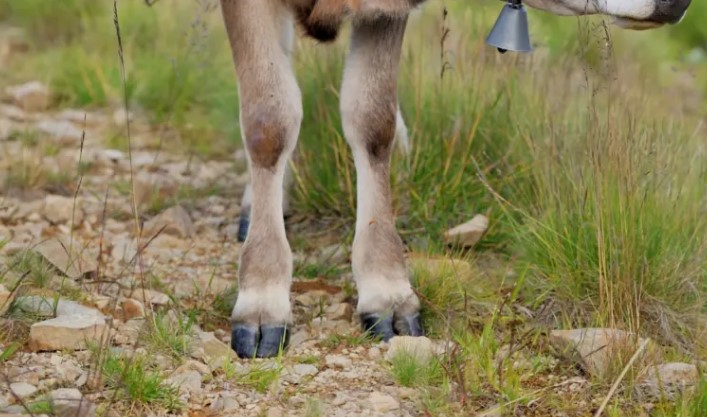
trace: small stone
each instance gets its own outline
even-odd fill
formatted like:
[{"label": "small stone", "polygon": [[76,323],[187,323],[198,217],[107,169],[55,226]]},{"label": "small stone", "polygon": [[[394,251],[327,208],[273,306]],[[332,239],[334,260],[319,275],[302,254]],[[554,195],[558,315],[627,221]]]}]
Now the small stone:
[{"label": "small stone", "polygon": [[299,384],[304,377],[316,375],[319,371],[317,367],[313,365],[309,364],[296,364],[283,376],[283,380],[293,384]]},{"label": "small stone", "polygon": [[372,409],[380,413],[385,413],[393,411],[400,409],[400,403],[396,399],[389,395],[378,392],[372,392],[369,397],[368,400],[370,403]]},{"label": "small stone", "polygon": [[202,377],[201,373],[195,370],[186,371],[177,373],[177,371],[166,380],[167,383],[177,388],[182,392],[193,393],[201,392],[202,388]]},{"label": "small stone", "polygon": [[103,335],[106,330],[106,326],[104,318],[100,317],[79,315],[75,316],[69,315],[64,315],[56,318],[36,323],[31,326],[29,338],[29,348],[33,351],[53,351],[67,349],[73,350],[86,349],[89,342],[97,343],[101,341]]},{"label": "small stone", "polygon": [[290,345],[291,347],[295,347],[299,346],[305,342],[312,339],[314,337],[306,330],[298,330],[290,339]]},{"label": "small stone", "polygon": [[338,355],[326,355],[325,360],[326,365],[330,368],[337,369],[335,368],[344,369],[349,369],[352,365],[352,360],[344,356]]},{"label": "small stone", "polygon": [[84,213],[81,207],[81,200],[57,195],[47,195],[45,198],[45,203],[43,209],[43,215],[50,223],[55,224],[73,223],[75,225],[80,225],[83,223]]},{"label": "small stone", "polygon": [[43,120],[36,124],[36,129],[42,133],[48,135],[51,139],[59,144],[69,146],[79,146],[83,136],[83,131],[79,129],[70,122],[63,120]]},{"label": "small stone", "polygon": [[697,367],[693,364],[674,362],[676,363],[665,363],[649,369],[649,372],[645,379],[638,385],[638,389],[644,394],[657,398],[667,397],[668,398],[674,398],[675,394],[683,392],[699,383],[700,377],[700,373]]},{"label": "small stone", "polygon": [[57,239],[56,238],[46,240],[33,247],[34,251],[40,254],[48,261],[68,277],[73,279],[77,279],[89,274],[94,273],[97,269],[97,257],[89,250],[80,246],[77,241],[71,242],[67,239]]},{"label": "small stone", "polygon": [[175,206],[168,209],[146,222],[143,229],[143,236],[150,237],[154,236],[159,232],[183,238],[191,237],[195,233],[195,229],[191,219],[185,209],[180,206]]},{"label": "small stone", "polygon": [[42,83],[37,81],[34,81],[19,85],[7,88],[7,92],[12,98],[15,104],[23,110],[25,111],[32,112],[44,111],[49,107],[50,99],[50,93],[48,87]]},{"label": "small stone", "polygon": [[[175,179],[159,173],[152,174],[142,173],[135,177],[133,184],[136,204],[141,208],[156,200],[166,200],[174,198],[177,194],[179,190],[179,184]],[[132,165],[136,165],[135,159]]]},{"label": "small stone", "polygon": [[617,353],[624,351],[635,351],[638,345],[644,340],[631,333],[616,329],[600,328],[583,328],[585,329],[561,330],[553,330],[550,335],[550,343],[561,353],[576,361],[590,374],[600,376],[605,374],[611,365],[613,359],[617,357]]},{"label": "small stone", "polygon": [[86,372],[82,369],[72,360],[66,360],[60,364],[55,367],[58,375],[62,380],[71,384],[76,384],[83,377],[85,377]]},{"label": "small stone", "polygon": [[446,243],[459,245],[468,248],[475,246],[488,229],[489,221],[486,216],[478,214],[469,221],[453,228],[444,233],[444,238]]},{"label": "small stone", "polygon": [[143,303],[137,300],[130,298],[126,298],[121,304],[123,315],[125,321],[135,318],[141,318],[145,316],[145,309]]},{"label": "small stone", "polygon": [[195,352],[194,357],[203,360],[207,363],[216,365],[217,366],[222,366],[224,361],[229,361],[238,359],[235,352],[227,345],[216,338],[214,334],[209,332],[198,332],[194,338],[194,350]]},{"label": "small stone", "polygon": [[396,336],[390,340],[390,346],[386,354],[386,360],[391,361],[399,355],[405,355],[415,359],[418,363],[423,364],[429,362],[432,358],[434,354],[434,349],[432,341],[426,337]]},{"label": "small stone", "polygon": [[18,382],[10,384],[10,390],[13,394],[21,399],[31,396],[38,391],[37,387],[31,384],[23,382]]},{"label": "small stone", "polygon": [[368,349],[368,355],[369,359],[374,360],[378,360],[382,358],[382,353],[380,348],[374,346]]},{"label": "small stone", "polygon": [[226,412],[235,410],[240,408],[241,406],[238,400],[233,396],[229,394],[229,395],[222,394],[221,398],[223,405],[223,411],[227,411]]},{"label": "small stone", "polygon": [[49,393],[49,397],[52,403],[54,415],[58,416],[75,417],[86,417],[95,415],[95,407],[89,400],[85,399],[78,389],[64,388],[57,389]]},{"label": "small stone", "polygon": [[273,407],[268,410],[266,416],[269,417],[284,417],[285,415],[283,410],[279,407]]},{"label": "small stone", "polygon": [[52,298],[48,298],[39,296],[24,296],[18,298],[16,302],[19,309],[26,313],[30,313],[34,315],[46,317],[63,316],[88,316],[102,318],[104,317],[102,313],[96,309],[84,306],[74,301],[62,299],[56,300]]},{"label": "small stone", "polygon": [[343,320],[350,321],[352,317],[353,313],[353,307],[348,303],[337,303],[327,308],[326,311],[327,316],[332,320]]}]

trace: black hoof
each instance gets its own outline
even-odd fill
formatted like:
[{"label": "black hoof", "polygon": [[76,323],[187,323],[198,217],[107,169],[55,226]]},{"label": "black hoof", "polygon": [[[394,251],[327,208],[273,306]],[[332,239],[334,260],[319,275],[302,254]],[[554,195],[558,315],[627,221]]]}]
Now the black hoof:
[{"label": "black hoof", "polygon": [[421,318],[419,313],[407,316],[396,316],[395,318],[394,329],[397,335],[402,335],[413,336],[417,337],[424,336],[424,331],[422,325]]},{"label": "black hoof", "polygon": [[360,316],[364,331],[368,333],[375,338],[380,338],[384,341],[388,341],[396,335],[419,336],[423,336],[424,332],[421,323],[421,319],[419,314],[415,314],[410,316],[394,316],[377,313],[367,313]]},{"label": "black hoof", "polygon": [[256,356],[260,358],[271,357],[277,356],[280,351],[284,351],[288,347],[290,334],[287,326],[261,326],[261,332],[260,343],[259,343]]},{"label": "black hoof", "polygon": [[241,358],[261,358],[277,356],[281,349],[285,350],[289,341],[289,332],[286,326],[264,326],[260,327],[249,325],[239,324],[233,326],[231,343],[231,347],[237,354]]},{"label": "black hoof", "polygon": [[360,316],[363,328],[364,331],[374,338],[380,338],[384,341],[388,341],[395,336],[393,325],[393,319],[392,315],[387,315],[376,313],[365,313]]},{"label": "black hoof", "polygon": [[245,242],[248,232],[250,223],[250,219],[248,215],[241,215],[239,223],[239,226],[237,238],[238,242]]}]

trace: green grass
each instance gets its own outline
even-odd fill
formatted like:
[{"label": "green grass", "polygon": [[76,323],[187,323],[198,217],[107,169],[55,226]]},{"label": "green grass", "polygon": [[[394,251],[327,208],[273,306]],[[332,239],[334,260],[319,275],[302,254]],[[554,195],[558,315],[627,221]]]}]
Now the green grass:
[{"label": "green grass", "polygon": [[185,317],[178,313],[173,316],[162,312],[156,312],[148,318],[147,326],[141,335],[143,341],[154,351],[164,352],[172,357],[176,360],[181,360],[189,355],[192,349],[191,340],[194,325],[196,320],[195,315],[190,314],[189,316]]},{"label": "green grass", "polygon": [[278,357],[275,361],[260,362],[252,365],[244,372],[237,375],[236,382],[239,385],[253,389],[260,393],[264,393],[276,385],[279,380],[281,374],[284,369],[281,362],[281,358]]},{"label": "green grass", "polygon": [[422,387],[437,386],[441,385],[444,379],[444,371],[439,361],[435,358],[426,362],[415,356],[404,352],[394,356],[391,360],[391,373],[398,384],[405,387]]},{"label": "green grass", "polygon": [[108,354],[102,367],[102,371],[106,387],[114,392],[115,399],[126,402],[133,406],[157,407],[165,409],[170,412],[179,411],[182,407],[177,390],[173,387],[166,385],[161,375],[157,372],[151,369],[148,358],[137,355],[130,358]]}]

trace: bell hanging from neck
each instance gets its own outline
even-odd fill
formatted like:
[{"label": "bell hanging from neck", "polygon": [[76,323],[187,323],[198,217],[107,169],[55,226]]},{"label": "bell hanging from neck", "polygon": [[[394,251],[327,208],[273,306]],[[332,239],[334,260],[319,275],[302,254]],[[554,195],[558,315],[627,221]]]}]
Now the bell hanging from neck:
[{"label": "bell hanging from neck", "polygon": [[508,51],[523,52],[528,52],[532,51],[529,34],[527,13],[522,4],[521,0],[508,0],[501,12],[493,28],[487,38],[486,43],[497,48],[499,52],[504,53]]}]

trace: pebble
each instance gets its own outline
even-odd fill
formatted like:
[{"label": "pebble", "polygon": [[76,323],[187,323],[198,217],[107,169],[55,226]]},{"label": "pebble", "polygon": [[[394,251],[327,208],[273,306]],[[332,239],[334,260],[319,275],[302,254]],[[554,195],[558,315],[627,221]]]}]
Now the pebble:
[{"label": "pebble", "polygon": [[338,355],[325,355],[325,361],[326,365],[330,368],[339,369],[346,369],[352,367],[352,360],[344,356]]},{"label": "pebble", "polygon": [[9,387],[11,392],[16,396],[21,399],[32,396],[34,394],[38,391],[37,387],[31,384],[23,382],[14,382],[16,383],[11,383]]},{"label": "pebble", "polygon": [[385,413],[393,411],[400,409],[400,404],[398,400],[389,395],[378,392],[372,392],[368,398],[370,404],[372,409],[380,413]]}]

